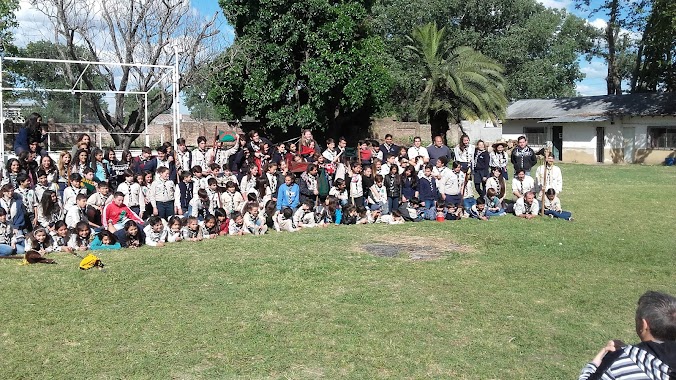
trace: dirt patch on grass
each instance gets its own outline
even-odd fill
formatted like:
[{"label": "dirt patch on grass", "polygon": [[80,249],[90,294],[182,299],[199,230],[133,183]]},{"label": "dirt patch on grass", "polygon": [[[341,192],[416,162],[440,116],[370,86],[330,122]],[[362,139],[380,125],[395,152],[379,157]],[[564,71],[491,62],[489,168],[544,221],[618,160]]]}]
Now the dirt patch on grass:
[{"label": "dirt patch on grass", "polygon": [[366,252],[375,256],[389,258],[407,256],[412,260],[432,260],[440,258],[443,255],[449,253],[459,254],[472,252],[474,250],[469,246],[442,239],[409,236],[405,237],[398,237],[397,243],[377,241],[361,245],[361,249]]}]

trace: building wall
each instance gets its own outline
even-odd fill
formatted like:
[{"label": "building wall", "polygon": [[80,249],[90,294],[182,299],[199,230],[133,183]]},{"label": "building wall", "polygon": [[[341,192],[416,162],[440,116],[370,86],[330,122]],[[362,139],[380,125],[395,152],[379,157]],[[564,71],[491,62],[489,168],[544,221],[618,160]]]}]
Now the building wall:
[{"label": "building wall", "polygon": [[[627,163],[662,164],[667,157],[674,157],[676,154],[675,150],[653,149],[649,145],[648,127],[671,126],[676,126],[676,117],[670,116],[664,117],[635,117],[615,118],[604,122],[570,123],[553,124],[545,123],[538,123],[539,120],[506,120],[503,124],[503,138],[507,140],[516,139],[523,134],[524,127],[546,127],[546,139],[551,141],[551,127],[555,125],[562,125],[563,139],[563,148],[562,157],[564,162],[597,163],[597,151],[596,127],[604,127],[604,163]],[[635,129],[633,137],[625,134],[631,131],[630,127]],[[633,145],[633,154],[629,146]]]}]

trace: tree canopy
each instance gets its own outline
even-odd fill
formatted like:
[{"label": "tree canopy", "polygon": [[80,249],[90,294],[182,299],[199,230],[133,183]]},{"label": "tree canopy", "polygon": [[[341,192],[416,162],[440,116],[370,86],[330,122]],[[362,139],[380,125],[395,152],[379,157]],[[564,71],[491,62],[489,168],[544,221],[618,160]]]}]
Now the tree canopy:
[{"label": "tree canopy", "polygon": [[345,132],[347,127],[358,126],[367,127],[371,115],[379,110],[390,94],[390,77],[384,65],[384,45],[382,39],[372,33],[370,23],[371,1],[298,0],[294,1],[274,0],[253,1],[241,0],[219,0],[227,20],[234,26],[236,36],[232,46],[219,58],[229,62],[229,68],[217,74],[208,97],[216,104],[223,117],[240,119],[246,116],[260,120],[267,133],[273,135],[298,132],[305,127],[325,131],[330,135]]}]

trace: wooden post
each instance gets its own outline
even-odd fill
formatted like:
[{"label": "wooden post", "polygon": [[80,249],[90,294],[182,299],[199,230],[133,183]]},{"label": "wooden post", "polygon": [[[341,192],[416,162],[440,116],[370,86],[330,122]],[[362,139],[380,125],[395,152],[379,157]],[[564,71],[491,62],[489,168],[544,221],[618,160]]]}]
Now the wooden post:
[{"label": "wooden post", "polygon": [[549,151],[548,146],[545,150],[545,157],[543,169],[543,177],[541,193],[541,209],[540,214],[544,216],[545,204],[545,200],[544,202],[546,189],[547,175],[547,158],[549,154]]}]

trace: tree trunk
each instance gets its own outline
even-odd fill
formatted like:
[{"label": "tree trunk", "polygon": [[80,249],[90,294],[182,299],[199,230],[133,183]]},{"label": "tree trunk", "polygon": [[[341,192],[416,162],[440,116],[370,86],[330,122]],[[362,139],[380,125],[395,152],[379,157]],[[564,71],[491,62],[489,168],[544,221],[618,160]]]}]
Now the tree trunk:
[{"label": "tree trunk", "polygon": [[429,115],[429,120],[431,127],[431,137],[433,142],[436,136],[441,136],[445,145],[448,145],[446,135],[449,129],[448,114],[442,111],[441,112],[431,113]]},{"label": "tree trunk", "polygon": [[619,28],[617,21],[619,10],[619,0],[612,0],[610,7],[609,21],[606,28],[606,39],[608,47],[607,63],[608,65],[608,75],[606,79],[607,83],[607,95],[622,95],[621,80],[619,76],[619,71],[617,65],[616,48],[616,44],[619,32]]}]

